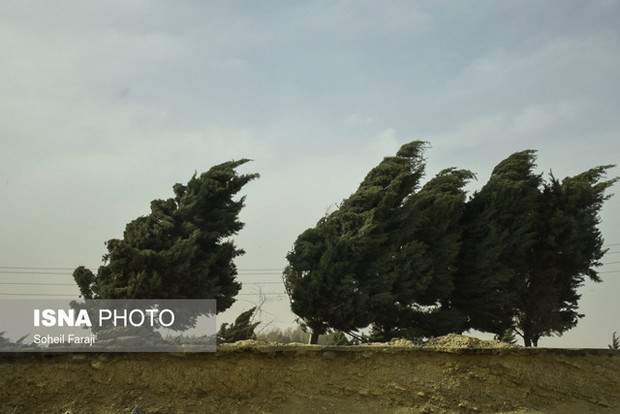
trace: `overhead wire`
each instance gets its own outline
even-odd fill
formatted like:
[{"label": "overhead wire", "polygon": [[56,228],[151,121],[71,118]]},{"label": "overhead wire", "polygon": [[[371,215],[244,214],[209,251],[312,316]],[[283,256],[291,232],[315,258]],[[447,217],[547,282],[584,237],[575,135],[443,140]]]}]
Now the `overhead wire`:
[{"label": "overhead wire", "polygon": [[[36,276],[71,276],[71,273],[61,272],[73,270],[74,268],[65,267],[17,266],[0,266],[0,274],[9,274]],[[273,268],[242,268],[238,269],[238,275],[239,279],[249,276],[281,277],[282,268]],[[78,287],[73,283],[52,282],[10,281],[0,281],[0,285],[7,286],[73,286]],[[0,293],[0,296],[13,296],[17,297],[34,296],[63,297],[75,297],[75,293],[69,294],[45,293]],[[258,281],[251,279],[248,281],[240,280],[243,286],[249,286],[276,285],[282,284],[282,281],[264,280]],[[255,296],[259,295],[278,296],[286,296],[287,292],[265,292],[245,293],[238,293],[237,296]],[[620,274],[620,270],[605,270],[597,272],[599,274]],[[602,263],[603,266],[607,265],[620,264],[620,260]],[[620,246],[620,243],[614,243],[603,246],[607,247]],[[620,254],[620,251],[612,251],[605,254]]]}]

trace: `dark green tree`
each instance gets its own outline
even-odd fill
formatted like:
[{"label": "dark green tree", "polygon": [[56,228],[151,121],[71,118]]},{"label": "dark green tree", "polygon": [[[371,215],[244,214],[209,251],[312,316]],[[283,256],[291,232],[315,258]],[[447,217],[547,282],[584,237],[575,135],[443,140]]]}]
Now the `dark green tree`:
[{"label": "dark green tree", "polygon": [[514,329],[509,329],[500,334],[496,334],[493,339],[512,345],[516,345],[517,341],[516,334]]},{"label": "dark green tree", "polygon": [[343,202],[336,211],[320,220],[316,226],[305,231],[299,236],[287,258],[289,263],[283,274],[284,283],[290,298],[292,310],[299,316],[303,324],[312,330],[311,343],[316,343],[319,334],[323,334],[330,328],[350,332],[366,326],[372,322],[373,307],[370,299],[381,292],[375,292],[377,260],[384,255],[389,245],[390,232],[386,231],[389,226],[388,222],[393,218],[407,197],[416,190],[424,171],[423,154],[426,144],[420,140],[403,145],[395,157],[387,157],[376,167],[369,172],[355,193]]},{"label": "dark green tree", "polygon": [[394,157],[388,157],[370,171],[355,193],[343,202],[337,210],[300,235],[288,256],[289,266],[285,269],[284,277],[293,310],[317,336],[331,328],[352,334],[355,330],[373,324],[373,339],[389,340],[393,337],[406,337],[434,335],[465,329],[465,317],[449,301],[454,288],[453,278],[456,268],[462,230],[461,219],[464,210],[466,197],[463,187],[474,176],[471,172],[452,168],[442,171],[420,189],[425,165],[423,154],[427,143],[415,141],[403,146]]},{"label": "dark green tree", "polygon": [[217,334],[218,343],[232,343],[238,341],[251,339],[255,340],[256,338],[255,328],[261,323],[259,322],[252,322],[252,318],[257,308],[255,307],[241,313],[236,319],[234,323],[229,326],[226,322],[222,324]]},{"label": "dark green tree", "polygon": [[526,346],[537,346],[539,338],[554,334],[559,335],[576,326],[579,318],[584,316],[578,312],[578,302],[580,298],[578,290],[587,278],[595,282],[602,281],[595,269],[601,265],[600,260],[606,251],[603,247],[603,239],[598,227],[600,220],[599,213],[605,200],[609,198],[604,192],[618,179],[602,180],[612,165],[595,167],[574,177],[568,177],[561,181],[551,175],[549,180],[544,183],[541,191],[536,228],[536,241],[528,262],[529,270],[518,300],[515,324]]},{"label": "dark green tree", "polygon": [[388,341],[395,337],[409,338],[435,336],[453,332],[462,332],[466,327],[466,317],[451,305],[451,296],[454,290],[454,279],[458,263],[463,227],[461,223],[466,201],[465,184],[475,176],[470,171],[451,168],[442,171],[422,187],[418,192],[410,194],[385,228],[389,235],[386,252],[377,263],[372,289],[375,294],[369,302],[373,312],[373,340]]},{"label": "dark green tree", "polygon": [[344,332],[340,331],[335,331],[331,336],[331,338],[329,338],[328,345],[335,346],[346,346],[355,345],[357,344],[355,340],[356,339],[353,339],[349,340],[346,336]]},{"label": "dark green tree", "polygon": [[467,203],[463,221],[465,226],[459,260],[459,266],[455,280],[456,288],[452,302],[467,316],[470,326],[479,330],[500,334],[513,327],[517,298],[524,287],[527,276],[531,252],[535,245],[537,237],[537,225],[536,212],[539,208],[541,177],[533,173],[535,165],[535,151],[528,150],[513,154],[495,167],[488,182]]},{"label": "dark green tree", "polygon": [[199,176],[195,174],[186,185],[177,184],[173,187],[175,196],[166,200],[155,200],[151,202],[151,211],[149,215],[140,217],[127,224],[123,239],[111,239],[106,244],[108,253],[104,255],[104,264],[99,267],[96,275],[82,266],[75,269],[73,275],[83,297],[89,299],[217,299],[217,313],[230,307],[242,285],[236,280],[237,270],[233,260],[245,252],[235,246],[231,238],[244,227],[238,216],[243,206],[245,197],[236,200],[232,199],[245,184],[258,177],[258,174],[238,175],[235,169],[250,160],[244,159],[217,165]]},{"label": "dark green tree", "polygon": [[577,290],[586,279],[600,280],[595,270],[604,253],[598,214],[606,198],[605,192],[616,180],[602,180],[610,166],[600,166],[561,181],[535,173],[536,155],[534,150],[517,152],[498,164],[487,183],[467,201],[464,186],[475,176],[467,170],[446,169],[420,188],[424,167],[424,142],[415,141],[402,147],[395,157],[387,157],[368,174],[357,190],[332,213],[299,236],[287,258],[289,263],[283,276],[292,309],[312,332],[312,343],[330,328],[351,334],[372,323],[372,340],[389,340],[394,337],[435,336],[473,328],[501,335],[508,331],[519,332],[527,346],[536,346],[541,335],[560,334],[573,327],[581,316],[577,312],[579,296]]},{"label": "dark green tree", "polygon": [[528,150],[513,154],[496,166],[487,184],[469,200],[464,218],[465,227],[453,302],[468,318],[471,327],[500,335],[507,330],[515,329],[523,337],[525,346],[537,346],[539,337],[562,333],[575,326],[581,315],[577,311],[580,296],[577,291],[587,277],[594,281],[600,281],[595,269],[604,254],[602,237],[597,227],[600,222],[598,214],[607,197],[604,193],[616,180],[601,181],[610,166],[600,166],[560,182],[552,176],[546,181],[534,171],[536,158],[535,151]]}]

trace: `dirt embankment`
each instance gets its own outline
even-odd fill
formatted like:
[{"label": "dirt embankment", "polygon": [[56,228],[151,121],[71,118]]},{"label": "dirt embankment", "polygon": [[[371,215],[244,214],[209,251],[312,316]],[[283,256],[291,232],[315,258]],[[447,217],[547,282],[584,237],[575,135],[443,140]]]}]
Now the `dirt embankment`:
[{"label": "dirt embankment", "polygon": [[481,341],[465,337],[453,336],[439,339],[422,348],[406,341],[350,347],[324,347],[301,345],[281,345],[247,342],[219,347],[217,353],[179,354],[0,354],[0,414],[27,413],[287,413],[613,413],[620,412],[620,352],[608,350],[569,350],[512,348],[496,342]]}]

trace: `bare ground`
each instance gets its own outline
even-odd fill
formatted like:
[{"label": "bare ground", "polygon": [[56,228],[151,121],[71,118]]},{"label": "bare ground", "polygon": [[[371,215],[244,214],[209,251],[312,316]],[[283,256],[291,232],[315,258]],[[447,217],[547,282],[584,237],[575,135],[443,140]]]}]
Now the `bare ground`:
[{"label": "bare ground", "polygon": [[620,413],[620,352],[608,350],[515,349],[496,342],[451,335],[421,348],[406,341],[350,347],[331,347],[265,344],[250,341],[220,347],[216,353],[162,354],[0,354],[0,414],[25,413],[94,413],[336,413]]}]

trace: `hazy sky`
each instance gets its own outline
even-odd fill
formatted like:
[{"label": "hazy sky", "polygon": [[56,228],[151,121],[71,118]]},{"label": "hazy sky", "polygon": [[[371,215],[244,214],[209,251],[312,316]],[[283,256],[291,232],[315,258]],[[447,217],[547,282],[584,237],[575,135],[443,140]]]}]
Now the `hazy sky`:
[{"label": "hazy sky", "polygon": [[[590,1],[286,1],[66,1],[40,2],[0,1],[0,298],[25,298],[8,294],[77,294],[70,271],[80,264],[94,269],[100,264],[106,239],[121,237],[126,223],[148,212],[151,199],[172,197],[172,186],[221,162],[244,157],[254,159],[241,172],[260,172],[261,178],[243,189],[247,199],[241,218],[247,225],[235,240],[248,253],[237,261],[244,288],[237,304],[218,319],[227,322],[258,301],[257,290],[268,294],[262,319],[280,327],[292,326],[293,318],[281,283],[281,268],[296,236],[350,195],[371,168],[406,142],[417,139],[429,141],[427,177],[450,166],[472,169],[479,176],[471,191],[484,185],[494,165],[517,150],[538,149],[540,170],[561,177],[577,174],[593,166],[620,162],[620,2],[612,0]],[[586,315],[577,327],[560,338],[543,338],[541,346],[607,347],[613,331],[620,331],[620,194],[604,204],[602,229],[610,253],[603,259],[603,284],[585,284],[580,311]]]}]

